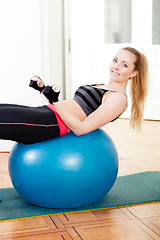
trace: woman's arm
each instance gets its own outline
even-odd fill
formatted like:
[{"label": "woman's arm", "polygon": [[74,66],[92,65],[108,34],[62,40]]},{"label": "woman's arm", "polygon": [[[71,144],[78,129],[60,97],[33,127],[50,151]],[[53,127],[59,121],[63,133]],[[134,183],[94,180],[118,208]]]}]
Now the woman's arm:
[{"label": "woman's arm", "polygon": [[103,126],[117,117],[121,114],[122,114],[126,106],[126,97],[120,93],[113,93],[115,94],[110,94],[107,99],[101,106],[82,121],[80,120],[71,113],[68,111],[66,109],[59,101],[56,105],[55,103],[55,108],[58,113],[62,119],[71,131],[72,131],[78,136],[85,134],[99,128]]}]

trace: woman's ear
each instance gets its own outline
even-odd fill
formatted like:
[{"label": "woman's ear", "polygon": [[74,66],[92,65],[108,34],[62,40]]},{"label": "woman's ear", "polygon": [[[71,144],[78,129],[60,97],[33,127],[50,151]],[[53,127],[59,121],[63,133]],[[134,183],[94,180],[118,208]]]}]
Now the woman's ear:
[{"label": "woman's ear", "polygon": [[134,71],[130,74],[130,78],[131,78],[135,77],[138,73],[138,71]]}]

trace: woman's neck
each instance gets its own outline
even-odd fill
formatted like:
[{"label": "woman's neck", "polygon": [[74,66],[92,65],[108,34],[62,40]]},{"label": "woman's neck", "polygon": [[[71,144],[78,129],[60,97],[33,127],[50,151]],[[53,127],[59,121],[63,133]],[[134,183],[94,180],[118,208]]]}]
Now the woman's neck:
[{"label": "woman's neck", "polygon": [[111,89],[121,92],[126,92],[126,89],[128,81],[121,82],[119,83],[120,82],[115,82],[110,80],[108,84],[107,85],[108,88]]}]

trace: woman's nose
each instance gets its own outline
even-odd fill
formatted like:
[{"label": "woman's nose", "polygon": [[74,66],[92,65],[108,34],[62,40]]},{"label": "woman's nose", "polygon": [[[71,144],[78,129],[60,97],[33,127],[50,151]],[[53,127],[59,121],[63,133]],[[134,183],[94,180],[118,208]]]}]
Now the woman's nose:
[{"label": "woman's nose", "polygon": [[119,63],[116,63],[114,66],[114,67],[117,71],[120,67]]}]

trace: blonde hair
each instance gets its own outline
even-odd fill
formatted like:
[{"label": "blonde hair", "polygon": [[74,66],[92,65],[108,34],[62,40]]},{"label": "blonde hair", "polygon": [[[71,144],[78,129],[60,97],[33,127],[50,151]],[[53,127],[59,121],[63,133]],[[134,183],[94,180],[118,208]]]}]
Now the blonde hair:
[{"label": "blonde hair", "polygon": [[135,49],[130,47],[126,47],[122,49],[129,51],[136,56],[135,69],[133,70],[138,72],[136,76],[132,78],[132,79],[130,82],[130,92],[132,105],[131,110],[131,114],[130,125],[134,128],[140,129],[142,120],[143,120],[143,115],[146,97],[147,97],[148,83],[148,62],[146,56]]}]

